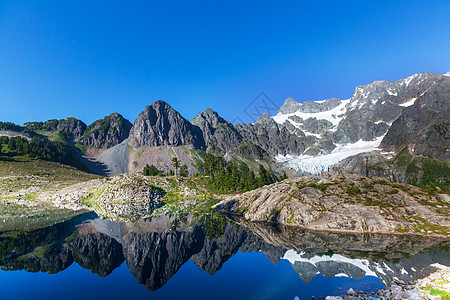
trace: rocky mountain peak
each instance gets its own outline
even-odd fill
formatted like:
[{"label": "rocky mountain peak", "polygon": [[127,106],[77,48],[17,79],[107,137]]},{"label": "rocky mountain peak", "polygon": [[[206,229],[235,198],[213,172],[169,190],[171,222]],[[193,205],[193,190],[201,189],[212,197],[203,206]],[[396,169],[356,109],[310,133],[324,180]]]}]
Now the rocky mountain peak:
[{"label": "rocky mountain peak", "polygon": [[213,111],[211,108],[207,108],[204,112],[198,113],[196,117],[190,122],[194,125],[201,127],[201,128],[205,126],[205,124],[215,129],[216,128],[221,124],[226,123],[230,123],[221,117],[220,117],[217,112]]},{"label": "rocky mountain peak", "polygon": [[270,126],[277,126],[276,122],[265,112],[255,121],[254,125]]},{"label": "rocky mountain peak", "polygon": [[112,114],[94,122],[86,128],[86,130],[82,137],[80,138],[80,142],[85,145],[93,147],[99,149],[106,149],[114,146],[119,144],[127,138],[129,134],[132,124],[121,115],[117,113],[112,113]]},{"label": "rocky mountain peak", "polygon": [[130,133],[130,145],[136,148],[143,146],[174,146],[191,145],[195,147],[203,147],[200,129],[185,119],[175,110],[168,104],[161,100],[154,102],[151,106],[147,106],[135,121]]},{"label": "rocky mountain peak", "polygon": [[300,103],[290,97],[288,97],[280,108],[279,111],[279,113],[287,114],[288,113],[292,113],[298,111],[298,106],[299,108]]}]

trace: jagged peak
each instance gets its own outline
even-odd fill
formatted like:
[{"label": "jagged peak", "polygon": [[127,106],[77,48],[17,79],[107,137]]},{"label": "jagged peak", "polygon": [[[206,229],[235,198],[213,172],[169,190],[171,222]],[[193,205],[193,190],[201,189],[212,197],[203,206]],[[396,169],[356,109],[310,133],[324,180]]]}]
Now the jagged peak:
[{"label": "jagged peak", "polygon": [[266,126],[267,125],[273,123],[277,124],[276,123],[265,111],[255,122],[254,124],[257,125],[257,124]]},{"label": "jagged peak", "polygon": [[162,100],[157,100],[153,102],[151,106],[154,108],[161,107],[167,107],[171,109],[173,109],[168,103]]},{"label": "jagged peak", "polygon": [[285,104],[296,103],[298,104],[299,102],[290,97],[286,98],[283,105]]},{"label": "jagged peak", "polygon": [[140,115],[144,114],[148,114],[152,111],[155,113],[164,115],[168,113],[172,112],[179,118],[181,118],[187,122],[189,122],[176,110],[169,104],[166,102],[162,100],[155,100],[150,106],[146,106]]},{"label": "jagged peak", "polygon": [[201,127],[205,122],[211,126],[211,127],[216,128],[221,124],[226,124],[232,127],[233,127],[231,123],[224,119],[215,111],[210,108],[207,108],[206,110],[202,112],[197,114],[195,118],[191,121],[192,124]]}]

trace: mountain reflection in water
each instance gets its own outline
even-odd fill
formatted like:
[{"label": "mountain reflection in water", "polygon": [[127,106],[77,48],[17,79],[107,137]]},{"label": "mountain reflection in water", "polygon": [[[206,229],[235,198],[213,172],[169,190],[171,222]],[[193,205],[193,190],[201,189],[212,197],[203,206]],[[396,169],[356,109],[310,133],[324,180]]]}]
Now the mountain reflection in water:
[{"label": "mountain reflection in water", "polygon": [[[401,235],[350,234],[307,231],[296,228],[246,222],[239,219],[232,221],[216,213],[197,219],[192,214],[183,217],[163,216],[151,219],[144,219],[131,223],[123,223],[100,219],[93,213],[88,213],[58,224],[30,232],[11,231],[0,233],[0,264],[3,271],[25,270],[29,272],[44,272],[53,274],[65,270],[75,262],[83,268],[91,271],[101,277],[106,277],[125,262],[127,267],[139,284],[143,284],[148,290],[155,291],[164,286],[189,260],[201,270],[211,275],[218,273],[226,263],[238,253],[260,252],[276,266],[282,260],[290,263],[292,270],[299,275],[302,281],[307,284],[322,276],[329,278],[347,277],[358,280],[373,276],[372,281],[378,279],[385,285],[393,284],[395,280],[410,281],[427,276],[441,265],[450,266],[449,243],[446,239]],[[236,269],[235,281],[240,281],[240,271]],[[233,281],[223,283],[233,285]]]}]

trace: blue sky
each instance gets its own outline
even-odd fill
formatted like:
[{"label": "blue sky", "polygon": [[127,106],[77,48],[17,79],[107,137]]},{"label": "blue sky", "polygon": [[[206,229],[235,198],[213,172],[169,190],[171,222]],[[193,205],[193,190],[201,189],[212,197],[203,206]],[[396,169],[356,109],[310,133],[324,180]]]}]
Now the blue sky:
[{"label": "blue sky", "polygon": [[289,95],[300,102],[335,97],[343,99],[350,98],[356,85],[369,83],[374,80],[396,80],[420,72],[444,73],[450,70],[450,1],[220,1],[51,1],[17,1],[1,0],[0,8],[0,120],[19,123],[72,116],[81,119],[88,124],[113,112],[119,112],[132,122],[145,106],[158,99],[165,100],[189,120],[209,106],[231,121],[238,117],[247,122],[251,121],[242,111],[263,90],[279,107]]}]

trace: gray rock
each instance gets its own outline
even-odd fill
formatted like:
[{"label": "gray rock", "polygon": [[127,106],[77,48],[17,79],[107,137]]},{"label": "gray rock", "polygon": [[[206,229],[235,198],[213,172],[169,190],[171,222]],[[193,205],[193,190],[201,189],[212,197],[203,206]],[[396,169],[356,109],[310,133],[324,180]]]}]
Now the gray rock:
[{"label": "gray rock", "polygon": [[113,113],[104,118],[96,121],[87,127],[83,135],[79,140],[84,145],[93,147],[99,149],[107,149],[117,145],[124,141],[129,135],[132,124],[121,115],[117,113]]},{"label": "gray rock", "polygon": [[160,100],[154,102],[151,106],[147,106],[135,121],[130,133],[129,144],[135,148],[146,146],[176,146],[189,145],[196,148],[204,148],[204,141],[202,138],[202,134],[200,129],[192,124],[184,118],[168,104]]},{"label": "gray rock", "polygon": [[199,127],[202,133],[207,152],[217,154],[223,155],[227,152],[236,152],[236,150],[243,141],[243,138],[233,125],[218,115],[218,113],[208,108],[208,109],[203,112],[198,114],[191,122],[195,126]]},{"label": "gray rock", "polygon": [[301,104],[290,97],[285,100],[284,104],[280,107],[279,112],[284,114],[287,113],[293,113],[298,111],[306,113],[314,113],[326,111],[334,108],[338,106],[341,102],[338,98],[331,98],[321,102],[315,101],[306,101]]},{"label": "gray rock", "polygon": [[359,294],[352,288],[351,288],[345,292],[349,295],[353,296],[357,296]]}]

